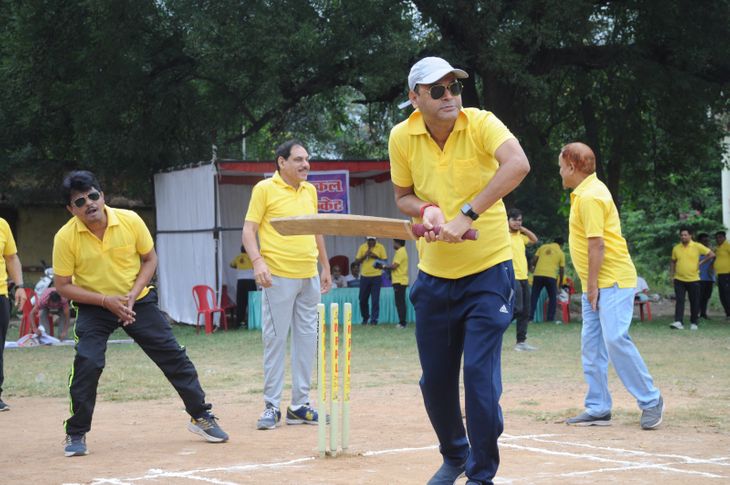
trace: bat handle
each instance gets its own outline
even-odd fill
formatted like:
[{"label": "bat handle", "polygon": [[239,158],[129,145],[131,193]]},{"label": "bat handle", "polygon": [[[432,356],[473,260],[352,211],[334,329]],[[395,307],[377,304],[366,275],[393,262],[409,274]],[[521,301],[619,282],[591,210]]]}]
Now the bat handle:
[{"label": "bat handle", "polygon": [[[417,237],[422,237],[427,231],[423,224],[412,224],[412,230],[413,234]],[[474,229],[470,229],[466,231],[462,237],[463,240],[477,240],[479,235],[479,231]],[[435,234],[439,234],[441,228],[440,226],[436,226],[432,229]]]}]

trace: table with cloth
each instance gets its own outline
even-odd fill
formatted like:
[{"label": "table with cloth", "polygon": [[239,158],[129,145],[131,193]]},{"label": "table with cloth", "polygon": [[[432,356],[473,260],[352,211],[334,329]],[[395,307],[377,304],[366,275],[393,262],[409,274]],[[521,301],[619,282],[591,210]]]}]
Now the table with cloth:
[{"label": "table with cloth", "polygon": [[[326,307],[327,322],[329,319],[329,307],[331,303],[338,303],[340,307],[340,323],[343,322],[344,303],[348,302],[352,303],[352,323],[359,325],[362,321],[359,305],[359,288],[334,288],[322,296],[322,302]],[[398,323],[398,317],[394,299],[393,287],[382,287],[380,294],[380,323]],[[261,329],[261,291],[251,291],[248,297],[248,329]],[[415,322],[415,312],[409,298],[410,286],[406,293],[407,322]]]}]

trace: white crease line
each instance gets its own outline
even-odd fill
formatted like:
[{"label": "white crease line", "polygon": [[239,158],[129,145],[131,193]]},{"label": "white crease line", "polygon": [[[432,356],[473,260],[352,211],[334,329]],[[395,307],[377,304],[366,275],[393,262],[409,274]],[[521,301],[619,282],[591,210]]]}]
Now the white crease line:
[{"label": "white crease line", "polygon": [[572,472],[560,474],[559,476],[565,477],[589,475],[595,473],[600,473],[618,471],[622,472],[625,471],[654,468],[666,471],[679,472],[689,474],[699,475],[708,478],[727,478],[727,477],[710,473],[697,471],[673,468],[671,465],[681,465],[686,463],[680,463],[648,464],[637,464],[633,466],[610,468],[606,468],[593,470]]},{"label": "white crease line", "polygon": [[[639,466],[634,462],[601,457],[585,454],[580,454],[568,452],[556,451],[526,446],[517,445],[505,442],[504,447],[517,449],[556,456],[561,456],[593,461],[618,464],[623,466],[619,468],[621,470],[633,468],[657,468],[662,470],[695,475],[700,475],[715,478],[725,478],[725,477],[708,473],[674,468],[666,466],[662,464],[639,464]],[[599,472],[603,469],[595,470]],[[574,474],[579,472],[570,472]],[[560,477],[566,474],[561,474]]]},{"label": "white crease line", "polygon": [[[116,485],[125,485],[132,482],[144,480],[152,480],[156,478],[171,476],[179,478],[189,478],[193,480],[207,480],[200,477],[190,476],[194,474],[222,471],[224,472],[243,471],[249,471],[259,469],[284,467],[310,461],[316,459],[313,457],[306,457],[282,462],[241,465],[235,465],[227,467],[218,467],[192,470],[184,472],[167,472],[157,469],[150,469],[147,474],[141,477],[123,479],[111,478],[95,478],[91,485],[99,485],[103,484]],[[228,482],[210,482],[223,484]]]},{"label": "white crease line", "polygon": [[660,458],[678,459],[683,460],[689,464],[705,464],[710,463],[722,466],[730,466],[730,463],[716,463],[717,460],[726,461],[729,457],[720,457],[716,458],[700,459],[682,455],[655,453],[651,453],[635,450],[630,450],[619,448],[591,445],[586,443],[564,441],[550,440],[539,438],[531,438],[526,438],[543,443],[547,443],[578,447],[606,451],[615,452],[620,454]]},{"label": "white crease line", "polygon": [[403,448],[391,449],[375,451],[368,451],[361,454],[363,456],[375,456],[387,454],[406,452],[410,452],[423,451],[429,450],[438,449],[438,445],[433,445],[431,446],[422,447],[416,448]]}]

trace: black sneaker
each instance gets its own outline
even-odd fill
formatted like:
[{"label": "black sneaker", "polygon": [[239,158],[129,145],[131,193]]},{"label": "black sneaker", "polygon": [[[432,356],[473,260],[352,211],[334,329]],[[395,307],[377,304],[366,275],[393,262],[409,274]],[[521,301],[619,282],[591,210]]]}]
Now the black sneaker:
[{"label": "black sneaker", "polygon": [[188,430],[202,437],[209,442],[226,442],[229,438],[228,434],[224,432],[216,422],[218,418],[211,413],[207,413],[199,418],[192,418],[188,426]]},{"label": "black sneaker", "polygon": [[5,403],[0,399],[0,412],[7,411],[11,410],[10,409],[10,406]]},{"label": "black sneaker", "polygon": [[611,414],[610,412],[603,416],[597,417],[591,415],[586,412],[584,412],[579,415],[575,417],[567,419],[566,422],[567,425],[580,426],[611,426]]},{"label": "black sneaker", "polygon": [[79,456],[83,456],[88,454],[87,447],[85,441],[85,435],[67,435],[64,444],[64,453],[66,457]]},{"label": "black sneaker", "polygon": [[456,480],[464,475],[465,471],[465,463],[460,466],[456,466],[444,463],[440,467],[427,483],[427,485],[452,485]]}]

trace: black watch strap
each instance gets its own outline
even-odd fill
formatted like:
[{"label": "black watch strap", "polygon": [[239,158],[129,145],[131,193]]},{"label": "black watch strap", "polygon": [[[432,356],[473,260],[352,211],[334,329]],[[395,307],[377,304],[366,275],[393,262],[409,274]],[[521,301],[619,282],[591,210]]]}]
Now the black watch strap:
[{"label": "black watch strap", "polygon": [[475,221],[479,218],[479,214],[477,214],[469,203],[466,203],[461,209],[462,214],[463,214],[468,217]]}]

